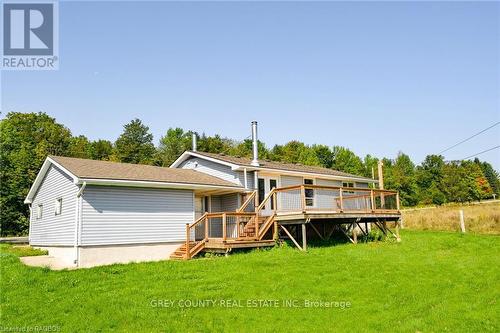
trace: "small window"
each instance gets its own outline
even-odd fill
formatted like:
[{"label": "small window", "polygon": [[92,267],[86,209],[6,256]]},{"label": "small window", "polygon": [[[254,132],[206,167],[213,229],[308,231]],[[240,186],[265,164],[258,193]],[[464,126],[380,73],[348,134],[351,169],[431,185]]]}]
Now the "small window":
[{"label": "small window", "polygon": [[41,204],[40,203],[37,207],[37,213],[36,217],[37,219],[41,219],[43,214],[43,205]]},{"label": "small window", "polygon": [[[354,188],[355,183],[353,182],[343,182],[342,185],[342,187],[347,188],[345,187],[350,188]],[[345,191],[344,189],[343,193],[352,194],[354,194],[354,191]]]},{"label": "small window", "polygon": [[60,215],[62,212],[62,198],[58,198],[57,200],[56,198],[55,205],[55,215]]},{"label": "small window", "polygon": [[[314,189],[305,187],[305,196],[306,206],[310,207],[314,206]],[[314,183],[313,179],[304,179],[304,185],[313,185]]]},{"label": "small window", "polygon": [[262,203],[265,197],[265,180],[261,178],[259,178],[258,181],[258,199],[259,205]]},{"label": "small window", "polygon": [[[273,188],[277,188],[277,180],[275,179],[270,179],[269,182],[269,186],[270,190],[275,189]],[[274,210],[274,201],[271,197],[270,203],[271,201],[271,210]]]}]

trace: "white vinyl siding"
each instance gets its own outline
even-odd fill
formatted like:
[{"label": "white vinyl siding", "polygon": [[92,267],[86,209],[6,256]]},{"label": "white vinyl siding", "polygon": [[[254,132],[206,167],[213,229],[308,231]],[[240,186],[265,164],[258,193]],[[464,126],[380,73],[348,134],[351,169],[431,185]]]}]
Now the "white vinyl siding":
[{"label": "white vinyl siding", "polygon": [[[32,206],[32,215],[30,219],[31,226],[30,231],[30,245],[37,245],[46,246],[55,245],[74,245],[74,235],[76,216],[76,197],[78,190],[78,186],[74,184],[71,178],[54,165],[52,165],[47,172],[38,190],[33,199]],[[56,207],[55,203],[57,199],[62,199],[64,206],[60,214],[56,215],[55,211]]]},{"label": "white vinyl siding", "polygon": [[[323,209],[339,209],[338,204],[336,200],[339,196],[339,190],[321,189],[317,189],[315,194],[315,198],[316,202],[318,208]],[[342,185],[341,181],[322,179],[316,179],[316,185],[326,186],[339,187]]]},{"label": "white vinyl siding", "polygon": [[[301,205],[301,193],[300,188],[296,190],[291,190],[284,192],[278,194],[278,209],[283,210],[297,210]],[[303,184],[303,177],[288,176],[282,175],[280,178],[281,187],[285,187],[299,185]]]},{"label": "white vinyl siding", "polygon": [[124,187],[92,186],[87,186],[83,194],[82,213],[81,245],[132,244],[183,241],[185,237],[185,223],[193,223],[194,217],[194,207],[193,192],[189,190],[157,189],[148,189]]},{"label": "white vinyl siding", "polygon": [[[180,168],[186,169],[190,169],[205,173],[233,183],[244,187],[244,172],[240,171],[236,171],[232,170],[229,166],[196,157],[191,157],[180,165]],[[247,182],[249,188],[253,188],[254,182],[254,177],[253,172],[247,172]]]}]

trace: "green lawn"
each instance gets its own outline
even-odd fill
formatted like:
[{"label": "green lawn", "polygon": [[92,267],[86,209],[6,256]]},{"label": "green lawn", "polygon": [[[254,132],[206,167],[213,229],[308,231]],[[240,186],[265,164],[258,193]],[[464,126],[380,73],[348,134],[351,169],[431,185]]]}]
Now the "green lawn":
[{"label": "green lawn", "polygon": [[[403,231],[401,243],[383,242],[353,245],[347,244],[325,247],[311,247],[306,254],[292,248],[281,248],[185,262],[173,261],[111,266],[71,271],[50,271],[46,269],[24,267],[6,245],[1,248],[1,312],[0,325],[3,329],[15,327],[55,326],[62,332],[92,331],[169,332],[231,331],[235,332],[274,331],[374,331],[431,332],[443,331],[458,332],[499,331],[500,306],[498,302],[500,293],[500,238],[496,236],[435,232]],[[313,308],[304,307],[304,300],[349,302],[349,307]],[[215,306],[199,308],[181,306],[183,300],[213,300],[217,302]],[[278,300],[278,307],[255,307],[257,300]],[[244,307],[226,307],[221,304],[223,300],[230,300],[235,306],[238,301]],[[281,305],[284,300],[295,301],[299,307],[288,307]],[[175,302],[172,307],[156,306],[169,300]],[[247,301],[256,300],[247,307]]]}]

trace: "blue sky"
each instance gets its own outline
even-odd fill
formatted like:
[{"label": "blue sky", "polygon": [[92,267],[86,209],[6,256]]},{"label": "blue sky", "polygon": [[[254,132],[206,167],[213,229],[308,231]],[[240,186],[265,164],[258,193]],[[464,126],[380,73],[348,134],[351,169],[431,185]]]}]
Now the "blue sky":
[{"label": "blue sky", "polygon": [[[295,139],[310,143],[347,146],[361,156],[368,153],[378,156],[395,157],[399,150],[408,153],[417,164],[428,154],[438,152],[500,120],[500,4],[493,2],[420,2],[314,2],[207,3],[151,2],[60,2],[60,70],[48,72],[2,72],[2,114],[11,111],[45,111],[70,128],[74,135],[84,134],[93,139],[103,138],[113,140],[121,133],[123,124],[135,117],[142,119],[152,130],[156,141],[171,126],[241,139],[250,135],[250,120],[259,120],[260,138],[269,146]],[[500,125],[446,153],[446,159],[459,159],[500,144]],[[500,170],[500,149],[479,156]]]}]

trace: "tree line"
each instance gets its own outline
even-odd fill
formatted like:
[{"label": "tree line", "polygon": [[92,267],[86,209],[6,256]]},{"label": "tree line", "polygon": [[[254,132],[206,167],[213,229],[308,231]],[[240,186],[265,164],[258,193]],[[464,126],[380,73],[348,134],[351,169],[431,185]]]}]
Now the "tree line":
[{"label": "tree line", "polygon": [[[28,113],[10,112],[0,122],[0,219],[2,235],[18,235],[27,234],[29,225],[29,209],[23,202],[43,162],[48,155],[53,155],[163,166],[169,166],[183,151],[191,149],[191,131],[186,131],[180,128],[169,128],[156,145],[149,129],[140,119],[135,119],[124,125],[123,131],[116,141],[100,140],[92,141],[83,135],[73,136],[70,130],[45,113]],[[443,156],[429,154],[420,165],[415,165],[407,154],[400,152],[395,159],[383,158],[385,188],[399,191],[402,206],[414,206],[420,204],[435,204],[439,205],[449,202],[463,202],[487,199],[500,194],[500,181],[498,172],[487,162],[476,159],[472,161],[445,161]],[[325,167],[371,178],[380,158],[369,155],[361,158],[346,147],[318,144],[308,145],[295,140],[282,145],[276,145],[269,149],[262,141],[258,143],[259,158],[275,161]],[[198,139],[198,151],[246,157],[252,157],[252,140],[237,141],[217,135],[209,136],[201,134]]]}]

